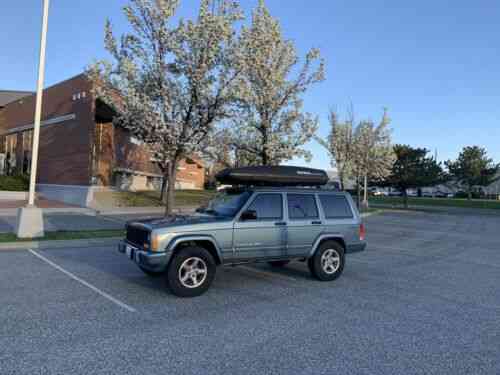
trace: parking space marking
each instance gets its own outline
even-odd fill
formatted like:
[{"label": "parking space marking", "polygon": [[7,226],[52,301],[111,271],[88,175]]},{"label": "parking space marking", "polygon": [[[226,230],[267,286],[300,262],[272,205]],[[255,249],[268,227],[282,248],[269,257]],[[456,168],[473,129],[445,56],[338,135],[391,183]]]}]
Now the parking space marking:
[{"label": "parking space marking", "polygon": [[53,262],[32,249],[28,249],[29,252],[41,260],[45,262],[53,267],[59,271],[65,274],[74,280],[87,287],[108,300],[130,312],[136,312],[136,309],[122,302],[105,292],[101,290],[93,285],[82,279]]}]

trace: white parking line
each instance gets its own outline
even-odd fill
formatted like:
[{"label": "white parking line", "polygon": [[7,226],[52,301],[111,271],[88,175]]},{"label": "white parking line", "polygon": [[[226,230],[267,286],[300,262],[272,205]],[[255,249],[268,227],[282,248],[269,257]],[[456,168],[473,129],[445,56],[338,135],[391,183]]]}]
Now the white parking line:
[{"label": "white parking line", "polygon": [[134,308],[122,302],[105,292],[101,290],[89,283],[68,271],[58,265],[35,251],[31,249],[28,249],[29,252],[38,258],[42,260],[61,272],[65,274],[74,280],[85,286],[117,305],[121,307],[130,312],[137,312]]}]

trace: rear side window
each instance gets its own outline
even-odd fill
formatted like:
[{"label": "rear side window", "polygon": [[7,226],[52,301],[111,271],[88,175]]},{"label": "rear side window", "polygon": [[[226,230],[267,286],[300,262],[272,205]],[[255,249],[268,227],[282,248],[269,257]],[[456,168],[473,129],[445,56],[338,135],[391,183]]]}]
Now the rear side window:
[{"label": "rear side window", "polygon": [[316,203],[315,197],[314,195],[298,194],[287,194],[288,206],[288,210],[290,219],[313,219],[319,217],[318,210]]},{"label": "rear side window", "polygon": [[259,194],[251,204],[248,208],[248,210],[252,210],[256,212],[258,220],[265,220],[282,219],[283,215],[282,213],[283,209],[282,194]]},{"label": "rear side window", "polygon": [[353,218],[353,214],[350,206],[345,196],[337,195],[319,195],[320,201],[326,218]]}]

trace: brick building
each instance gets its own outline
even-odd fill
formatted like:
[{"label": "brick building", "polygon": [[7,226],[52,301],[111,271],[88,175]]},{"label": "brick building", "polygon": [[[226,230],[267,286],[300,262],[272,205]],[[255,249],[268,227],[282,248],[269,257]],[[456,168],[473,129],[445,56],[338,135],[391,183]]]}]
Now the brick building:
[{"label": "brick building", "polygon": [[[128,130],[112,125],[112,111],[92,96],[91,83],[81,74],[44,90],[42,119],[40,133],[38,170],[37,177],[37,191],[50,198],[86,206],[92,201],[94,191],[115,188],[127,190],[145,190],[158,189],[161,185],[161,174],[146,146],[130,135]],[[5,102],[0,109],[0,156],[0,173],[29,172],[31,160],[31,149],[35,100],[35,95],[31,93],[20,94],[14,100]],[[204,166],[200,158],[192,157],[181,162],[177,176],[177,189],[203,189],[205,174]]]}]

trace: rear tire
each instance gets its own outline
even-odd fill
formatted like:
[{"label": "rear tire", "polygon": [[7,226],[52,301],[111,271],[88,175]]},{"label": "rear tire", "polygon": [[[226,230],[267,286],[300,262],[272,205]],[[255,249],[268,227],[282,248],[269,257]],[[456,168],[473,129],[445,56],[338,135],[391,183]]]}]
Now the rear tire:
[{"label": "rear tire", "polygon": [[272,261],[268,262],[269,265],[274,268],[282,268],[289,264],[291,262],[288,260],[280,260],[278,261]]},{"label": "rear tire", "polygon": [[197,246],[184,248],[174,256],[169,265],[166,276],[167,285],[173,294],[180,297],[194,297],[199,296],[206,292],[215,278],[216,268],[216,264],[214,259],[210,252],[203,248]]},{"label": "rear tire", "polygon": [[308,260],[308,264],[310,271],[313,276],[321,281],[332,281],[338,278],[342,274],[345,262],[345,251],[342,245],[335,241],[326,241],[320,245],[313,256]]}]

